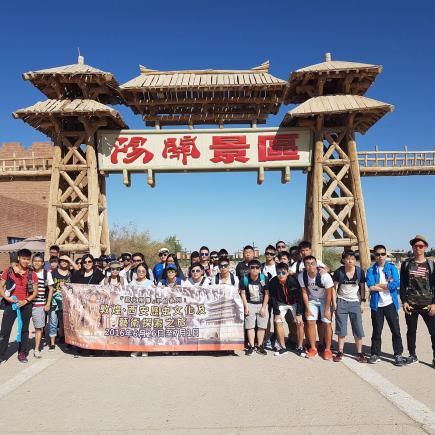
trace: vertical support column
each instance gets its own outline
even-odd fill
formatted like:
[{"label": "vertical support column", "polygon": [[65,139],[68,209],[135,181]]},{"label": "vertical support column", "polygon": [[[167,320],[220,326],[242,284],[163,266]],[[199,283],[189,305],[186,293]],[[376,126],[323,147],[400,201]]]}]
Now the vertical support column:
[{"label": "vertical support column", "polygon": [[100,184],[99,182],[100,190],[100,201],[102,221],[101,238],[101,244],[104,245],[104,254],[110,254],[110,240],[108,218],[107,204],[106,187],[106,180],[105,176],[100,176]]},{"label": "vertical support column", "polygon": [[361,268],[367,270],[370,265],[370,253],[368,239],[368,233],[365,209],[360,176],[356,144],[352,135],[351,134],[347,141],[348,154],[350,161],[350,180],[354,197],[354,206],[356,222],[356,227]]},{"label": "vertical support column", "polygon": [[312,237],[312,227],[313,219],[312,221],[313,205],[312,187],[313,183],[313,167],[311,167],[309,172],[307,173],[306,188],[305,216],[304,217],[304,232],[303,239],[307,241],[311,241]]},{"label": "vertical support column", "polygon": [[56,243],[58,227],[58,214],[57,209],[59,201],[59,194],[60,172],[59,167],[62,157],[62,147],[61,143],[55,143],[53,150],[52,175],[51,176],[48,205],[47,225],[45,253],[46,259],[48,256],[50,246]]},{"label": "vertical support column", "polygon": [[324,148],[323,140],[324,136],[323,129],[323,117],[318,117],[315,133],[314,156],[314,162],[312,180],[312,231],[311,236],[312,250],[313,254],[317,259],[322,260],[322,224],[323,226],[322,217],[322,205],[323,183],[323,146]]}]

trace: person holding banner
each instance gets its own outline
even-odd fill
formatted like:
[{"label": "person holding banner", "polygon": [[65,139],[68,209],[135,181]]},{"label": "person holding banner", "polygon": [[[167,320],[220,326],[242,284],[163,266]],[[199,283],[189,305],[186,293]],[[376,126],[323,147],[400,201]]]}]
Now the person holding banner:
[{"label": "person holding banner", "polygon": [[165,286],[172,287],[183,284],[182,283],[182,279],[179,275],[177,266],[173,263],[168,263],[163,273],[163,277],[159,282],[158,286]]},{"label": "person holding banner", "polygon": [[237,289],[239,284],[239,280],[235,274],[231,273],[229,268],[230,264],[228,258],[224,257],[221,257],[218,262],[219,272],[213,279],[212,284],[221,284],[230,285]]},{"label": "person holding banner", "polygon": [[90,254],[85,254],[82,258],[81,270],[74,271],[71,277],[71,283],[82,284],[100,284],[104,277],[103,273],[96,267],[95,261],[94,257]]},{"label": "person holding banner", "polygon": [[192,266],[190,271],[191,275],[191,278],[186,279],[188,280],[183,281],[183,287],[206,287],[210,285],[210,279],[206,276],[204,274],[205,270],[203,265],[200,263],[197,264]]},{"label": "person holding banner", "polygon": [[121,266],[120,262],[116,261],[112,261],[110,264],[108,271],[108,274],[101,283],[102,284],[106,285],[110,285],[121,288],[124,287],[125,282],[124,278],[120,276]]},{"label": "person holding banner", "polygon": [[134,279],[129,283],[129,287],[134,289],[138,287],[146,288],[151,286],[154,284],[152,280],[148,278],[148,268],[146,264],[144,263],[140,263],[136,268],[135,275],[136,275]]}]

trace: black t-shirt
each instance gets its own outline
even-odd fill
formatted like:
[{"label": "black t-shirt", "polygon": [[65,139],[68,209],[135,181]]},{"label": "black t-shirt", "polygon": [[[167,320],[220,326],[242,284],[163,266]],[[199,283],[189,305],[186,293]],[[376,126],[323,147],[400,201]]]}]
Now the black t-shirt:
[{"label": "black t-shirt", "polygon": [[74,271],[71,277],[71,283],[84,284],[100,284],[100,283],[104,278],[104,277],[103,273],[99,270],[95,268],[94,267],[93,274],[89,276],[84,276],[83,272],[79,270],[80,271]]},{"label": "black t-shirt", "polygon": [[[263,303],[265,292],[268,291],[268,285],[269,285],[267,277],[263,275],[263,277],[260,275],[255,281],[251,279],[248,274],[246,278],[242,277],[239,282],[239,289],[246,291],[246,298],[249,303],[255,304],[259,304]],[[245,285],[245,281],[247,281],[247,285]]]},{"label": "black t-shirt", "polygon": [[249,272],[249,268],[248,264],[243,261],[242,261],[238,263],[236,267],[236,274],[240,281],[241,279],[242,281],[243,276],[247,275]]}]

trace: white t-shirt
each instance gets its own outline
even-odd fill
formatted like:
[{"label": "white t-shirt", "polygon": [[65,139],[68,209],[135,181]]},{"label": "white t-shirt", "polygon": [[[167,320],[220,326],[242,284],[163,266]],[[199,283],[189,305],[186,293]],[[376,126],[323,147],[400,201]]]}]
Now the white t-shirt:
[{"label": "white t-shirt", "polygon": [[154,284],[154,282],[145,278],[144,280],[139,282],[139,281],[134,280],[132,281],[128,284],[130,288],[140,288],[138,287],[147,288],[152,287]]},{"label": "white t-shirt", "polygon": [[[234,272],[233,274],[234,282],[234,286],[232,283],[230,273],[228,276],[226,280],[224,281],[219,274],[218,284],[224,284],[229,285],[235,287],[238,291],[239,287],[239,280],[236,274]],[[214,277],[211,282],[212,285],[216,284],[216,277]]]},{"label": "white t-shirt", "polygon": [[[297,268],[298,262],[294,262],[292,266],[291,265],[291,270],[293,273],[297,273],[301,272],[306,268],[302,260],[301,263],[299,265],[298,271]],[[318,260],[317,261],[317,266],[321,268],[326,268],[326,266],[322,261]]]},{"label": "white t-shirt", "polygon": [[[389,305],[393,303],[393,300],[391,294],[389,290],[384,290],[386,291],[379,291],[379,299],[378,306],[380,307],[384,307]],[[385,275],[383,271],[383,267],[378,267],[380,279],[378,284],[387,284],[387,281]]]},{"label": "white t-shirt", "polygon": [[[325,289],[330,288],[334,286],[332,278],[329,273],[325,273],[321,275],[321,282],[325,288],[318,287],[316,284],[316,278],[311,278],[308,274],[308,289],[307,287],[308,297],[310,300],[315,299],[325,299]],[[303,271],[298,276],[298,280],[301,287],[305,287],[303,276]]]},{"label": "white t-shirt", "polygon": [[276,264],[269,265],[265,264],[264,265],[263,270],[263,274],[266,275],[269,279],[269,280],[276,276]]},{"label": "white t-shirt", "polygon": [[[192,278],[188,278],[188,279],[182,282],[182,287],[207,287],[210,285],[210,281],[208,277],[202,276],[200,281],[196,283],[194,282]],[[204,282],[201,284],[202,280]]]}]

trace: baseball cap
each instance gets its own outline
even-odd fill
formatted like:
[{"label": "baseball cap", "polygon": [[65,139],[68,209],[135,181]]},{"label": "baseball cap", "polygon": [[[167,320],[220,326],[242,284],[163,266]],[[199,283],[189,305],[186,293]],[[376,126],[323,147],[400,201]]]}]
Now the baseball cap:
[{"label": "baseball cap", "polygon": [[167,270],[171,269],[177,271],[177,267],[174,263],[171,263],[167,264],[166,268]]},{"label": "baseball cap", "polygon": [[158,251],[158,254],[165,253],[169,253],[169,249],[164,247],[162,248]]}]

